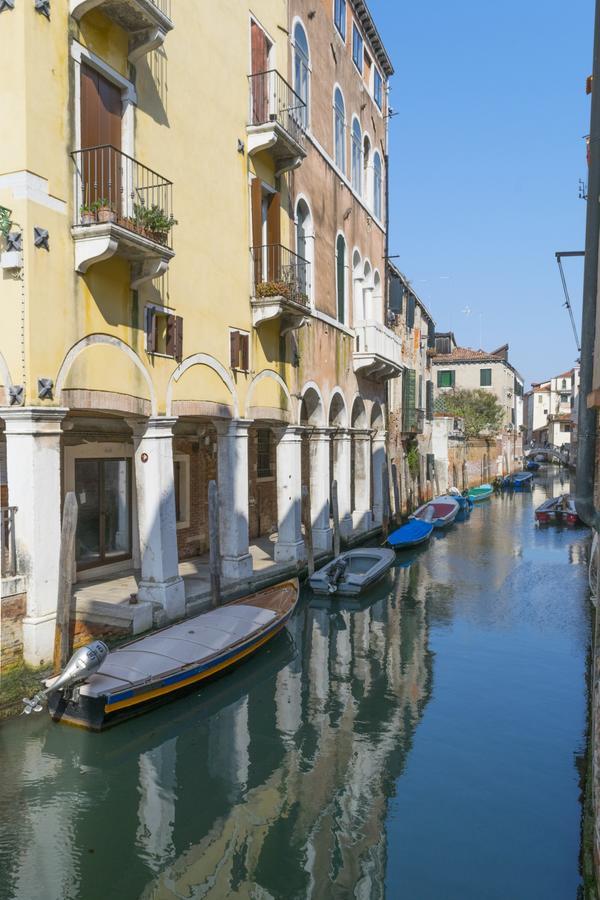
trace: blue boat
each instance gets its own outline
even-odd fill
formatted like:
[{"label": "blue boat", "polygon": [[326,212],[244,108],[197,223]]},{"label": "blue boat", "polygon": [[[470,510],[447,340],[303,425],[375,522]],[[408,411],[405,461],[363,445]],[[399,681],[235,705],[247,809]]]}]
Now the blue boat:
[{"label": "blue boat", "polygon": [[399,550],[416,546],[423,543],[429,539],[434,527],[431,522],[418,519],[411,519],[388,536],[387,540],[387,544],[394,549]]},{"label": "blue boat", "polygon": [[533,472],[537,472],[539,469],[541,464],[538,462],[534,460],[529,460],[526,465],[526,469],[529,471]]},{"label": "blue boat", "polygon": [[467,494],[462,495],[457,488],[449,488],[448,494],[454,498],[459,504],[461,514],[462,513],[466,513],[466,518],[473,508],[474,504],[473,499]]},{"label": "blue boat", "polygon": [[532,487],[533,483],[533,473],[526,471],[522,472],[518,472],[507,476],[503,479],[502,485],[506,488],[517,488]]}]

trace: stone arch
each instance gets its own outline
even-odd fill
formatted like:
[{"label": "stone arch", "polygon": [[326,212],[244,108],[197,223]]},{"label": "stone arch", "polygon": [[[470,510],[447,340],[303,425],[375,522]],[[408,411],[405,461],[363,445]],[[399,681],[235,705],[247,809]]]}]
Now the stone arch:
[{"label": "stone arch", "polygon": [[356,395],[352,403],[351,426],[352,428],[365,429],[369,427],[368,419],[364,401],[360,395]]},{"label": "stone arch", "polygon": [[378,431],[384,430],[384,422],[383,411],[380,402],[376,400],[373,403],[371,408],[370,425],[371,429]]},{"label": "stone arch", "polygon": [[172,415],[173,397],[173,387],[191,367],[204,365],[211,369],[217,374],[231,394],[232,399],[233,417],[238,419],[239,415],[239,407],[236,387],[230,374],[218,360],[208,354],[202,353],[196,353],[186,358],[177,368],[170,377],[167,389],[166,404],[167,416]]},{"label": "stone arch", "polygon": [[321,426],[325,426],[325,408],[321,392],[317,385],[313,382],[306,383],[301,392],[301,400],[299,412],[299,424],[306,425]]},{"label": "stone arch", "polygon": [[73,364],[78,356],[91,346],[103,345],[113,347],[124,353],[133,363],[140,372],[148,388],[152,415],[156,416],[158,411],[155,390],[149,373],[139,357],[131,347],[119,338],[111,335],[100,333],[95,333],[86,336],[72,346],[66,355],[61,365],[55,381],[55,391],[57,398],[60,398],[65,384],[66,379]]},{"label": "stone arch", "polygon": [[256,375],[250,384],[247,392],[245,408],[245,418],[251,418],[250,411],[252,404],[251,402],[256,388],[261,381],[268,378],[274,380],[284,393],[288,404],[289,416],[290,422],[294,417],[294,404],[289,390],[283,378],[276,372],[272,370],[265,369]]},{"label": "stone arch", "polygon": [[6,406],[10,405],[10,395],[9,388],[13,385],[8,365],[2,353],[0,353],[0,377],[2,380],[2,384],[4,391],[4,400]]},{"label": "stone arch", "polygon": [[343,394],[340,388],[336,387],[333,391],[330,400],[328,418],[328,425],[346,428],[348,424],[348,414],[346,402]]}]

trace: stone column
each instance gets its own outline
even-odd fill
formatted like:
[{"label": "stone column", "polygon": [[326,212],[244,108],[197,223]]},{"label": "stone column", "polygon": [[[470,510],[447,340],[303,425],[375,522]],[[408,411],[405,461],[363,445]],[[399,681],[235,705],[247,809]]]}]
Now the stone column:
[{"label": "stone column", "polygon": [[0,412],[5,422],[9,505],[17,507],[15,518],[15,534],[17,558],[17,572],[27,578],[27,604],[23,627],[24,659],[27,664],[37,666],[52,660],[53,653],[58,587],[58,576],[61,535],[61,423],[68,411],[64,408],[20,408],[6,408]]},{"label": "stone column", "polygon": [[218,450],[218,485],[220,512],[220,545],[222,574],[224,578],[247,579],[251,577],[253,569],[252,558],[249,552],[249,523],[248,506],[249,502],[248,443],[248,431],[252,422],[248,420],[216,420],[214,424],[217,430]]},{"label": "stone column", "polygon": [[276,450],[277,458],[277,498],[278,538],[275,548],[275,560],[279,562],[301,560],[305,558],[305,548],[301,526],[301,453],[303,428],[295,426],[273,430],[277,444]]},{"label": "stone column", "polygon": [[351,503],[351,447],[352,437],[350,431],[346,429],[340,429],[335,434],[333,440],[334,468],[334,477],[337,481],[338,491],[338,501],[340,524],[340,532],[346,538],[352,533],[353,527]]},{"label": "stone column", "polygon": [[333,533],[330,524],[329,498],[330,488],[330,449],[332,428],[315,428],[311,433],[309,438],[310,456],[310,482],[313,548],[318,551],[331,551]]},{"label": "stone column", "polygon": [[373,501],[372,505],[373,521],[373,525],[381,525],[383,521],[383,511],[384,505],[383,496],[382,469],[386,462],[386,432],[380,430],[375,433],[372,440],[373,491]]},{"label": "stone column", "polygon": [[367,531],[371,526],[370,481],[371,477],[371,437],[369,429],[358,429],[353,431],[354,451],[354,470],[353,474],[355,489],[354,493],[355,507],[353,514],[353,522],[355,531]]},{"label": "stone column", "polygon": [[138,586],[138,596],[140,600],[156,603],[163,608],[168,620],[173,620],[185,615],[185,590],[183,581],[179,574],[176,523],[173,452],[173,429],[176,419],[162,416],[142,420],[130,421],[134,436],[134,460],[141,567],[141,580]]}]

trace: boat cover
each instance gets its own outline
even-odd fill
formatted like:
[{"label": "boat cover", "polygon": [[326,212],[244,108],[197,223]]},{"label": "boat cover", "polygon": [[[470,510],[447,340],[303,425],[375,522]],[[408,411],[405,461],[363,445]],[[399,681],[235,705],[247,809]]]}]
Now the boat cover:
[{"label": "boat cover", "polygon": [[387,543],[391,546],[397,547],[408,546],[418,543],[426,539],[433,532],[433,526],[431,522],[425,521],[418,519],[411,519],[409,522],[403,525],[388,536]]}]

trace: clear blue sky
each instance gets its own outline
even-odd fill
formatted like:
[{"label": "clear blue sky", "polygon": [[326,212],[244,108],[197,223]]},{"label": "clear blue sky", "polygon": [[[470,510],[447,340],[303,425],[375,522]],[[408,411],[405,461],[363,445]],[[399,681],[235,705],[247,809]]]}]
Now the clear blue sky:
[{"label": "clear blue sky", "polygon": [[[395,68],[389,103],[398,114],[390,120],[390,254],[399,253],[398,264],[435,317],[438,330],[454,330],[459,345],[480,347],[480,315],[483,348],[491,350],[509,341],[511,360],[529,384],[571,368],[577,355],[554,255],[555,251],[584,249],[585,202],[578,198],[578,178],[588,179],[583,136],[588,133],[590,100],[585,93],[585,81],[592,68],[593,0],[535,0],[485,4],[472,0],[409,2],[402,0],[369,0],[369,5]],[[583,260],[565,260],[567,281],[580,331]]]}]

